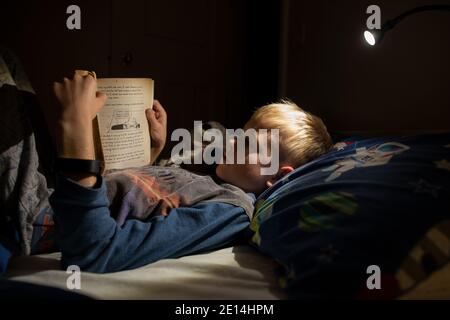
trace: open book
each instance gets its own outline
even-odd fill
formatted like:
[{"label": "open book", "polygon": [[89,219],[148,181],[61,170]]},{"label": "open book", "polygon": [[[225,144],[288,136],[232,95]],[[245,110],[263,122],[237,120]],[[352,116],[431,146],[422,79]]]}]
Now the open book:
[{"label": "open book", "polygon": [[105,105],[94,120],[94,140],[96,151],[96,158],[104,161],[104,170],[128,168],[129,167],[137,167],[150,164],[151,155],[151,142],[145,110],[152,107],[154,95],[154,83],[152,79],[136,78],[101,78],[97,80],[97,90],[106,94],[108,98]]}]

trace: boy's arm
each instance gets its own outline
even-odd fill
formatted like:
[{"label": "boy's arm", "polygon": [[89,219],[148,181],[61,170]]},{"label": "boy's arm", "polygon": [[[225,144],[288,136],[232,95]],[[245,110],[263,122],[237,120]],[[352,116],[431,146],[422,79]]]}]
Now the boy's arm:
[{"label": "boy's arm", "polygon": [[146,222],[135,220],[127,220],[123,226],[119,227],[110,215],[105,185],[100,177],[93,188],[87,188],[60,175],[57,180],[56,191],[51,195],[50,202],[55,214],[57,241],[62,253],[62,266],[77,265],[84,271],[103,273],[135,268],[151,263],[164,258],[173,258],[219,248],[231,243],[246,230],[249,224],[249,219],[242,208],[222,203],[201,203],[190,208],[185,207],[173,209],[168,216],[157,216]]},{"label": "boy's arm", "polygon": [[[232,241],[239,233],[247,228],[250,220],[242,208],[220,203],[210,204],[200,204],[191,208],[174,208],[167,217],[156,217],[146,222],[135,220],[129,220],[121,227],[111,218],[106,193],[106,188],[102,178],[89,174],[64,172],[64,176],[59,176],[55,190],[50,199],[55,215],[57,242],[62,252],[62,265],[78,265],[82,270],[96,272],[109,272],[138,267],[166,257],[175,257],[216,248]],[[106,101],[106,96],[96,91],[96,83],[94,77],[74,75],[72,80],[65,78],[63,83],[54,83],[55,92],[61,107],[46,111],[47,123],[57,147],[58,156],[62,157],[84,159],[94,159],[94,150],[92,128],[92,121]]]},{"label": "boy's arm", "polygon": [[[55,143],[58,157],[91,160],[95,160],[95,153],[93,135],[92,121],[105,103],[107,98],[105,94],[97,91],[97,85],[96,80],[92,75],[82,76],[76,71],[72,79],[65,78],[61,83],[55,82],[53,87],[55,95],[58,100],[60,105],[53,109],[49,109],[45,110],[46,120],[51,134]],[[79,172],[65,172],[66,176],[83,185],[89,187],[93,186],[97,180],[95,175]]]}]

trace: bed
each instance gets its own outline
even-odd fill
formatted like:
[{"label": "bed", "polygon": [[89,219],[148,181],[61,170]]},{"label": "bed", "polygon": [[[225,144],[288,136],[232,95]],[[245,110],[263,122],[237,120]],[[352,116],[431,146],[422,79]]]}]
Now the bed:
[{"label": "bed", "polygon": [[[96,299],[258,299],[314,298],[331,297],[371,299],[450,299],[450,185],[449,180],[450,134],[445,134],[340,140],[331,152],[297,169],[265,192],[257,199],[255,213],[250,226],[252,232],[251,245],[241,245],[210,252],[173,259],[165,259],[138,269],[108,274],[82,273],[80,294]],[[16,258],[9,267],[8,276],[10,280],[59,288],[67,291],[66,282],[69,274],[59,268],[60,253]],[[376,264],[381,270],[382,290],[368,290],[366,281],[369,277],[366,268]]]},{"label": "bed", "polygon": [[[241,245],[201,254],[162,260],[139,269],[108,274],[82,273],[81,294],[97,299],[297,299],[333,298],[386,299],[450,299],[450,149],[450,133],[429,135],[382,137],[368,139],[356,138],[340,140],[329,153],[296,169],[258,197],[250,226],[251,238],[248,245]],[[66,289],[67,272],[58,270],[60,255],[55,254],[17,258],[9,269],[9,280]],[[368,285],[369,267],[379,268],[381,287],[371,290]]]},{"label": "bed", "polygon": [[[257,199],[255,212],[250,227],[252,234],[250,245],[241,245],[201,254],[162,260],[139,269],[108,274],[82,273],[81,294],[97,299],[266,299],[339,297],[397,299],[450,299],[450,181],[449,177],[450,133],[432,135],[402,136],[365,139],[357,138],[340,140],[329,153],[297,169],[265,192]],[[9,280],[66,289],[67,272],[59,270],[59,253],[17,258],[9,268]],[[373,265],[380,267],[382,290],[369,290],[366,282],[368,278],[367,267]]]},{"label": "bed", "polygon": [[[340,139],[327,154],[296,169],[258,197],[253,218],[250,225],[251,237],[247,245],[234,246],[207,253],[187,256],[176,259],[164,259],[139,269],[107,274],[82,273],[81,294],[96,299],[302,299],[329,298],[388,299],[450,299],[450,164],[450,133],[423,135]],[[66,281],[69,275],[63,270],[59,270],[59,253],[18,258],[9,266],[8,279],[15,281],[58,288],[68,291]],[[373,290],[368,286],[369,268],[378,268],[381,285]]]},{"label": "bed", "polygon": [[[270,300],[287,299],[286,295],[279,286],[273,272],[273,263],[271,259],[261,254],[249,246],[235,246],[203,254],[188,256],[176,259],[166,259],[138,269],[133,270],[101,275],[89,273],[83,273],[81,277],[81,289],[76,291],[91,298],[98,299],[119,299],[210,300],[238,300],[243,299]],[[9,272],[9,279],[33,284],[49,286],[69,291],[66,286],[68,275],[65,271],[59,270],[59,252],[45,255],[21,257],[14,261]],[[450,264],[447,264],[414,289],[400,297],[400,299],[450,299]]]},{"label": "bed", "polygon": [[[273,263],[271,259],[259,253],[252,247],[244,245],[226,248],[208,253],[189,256],[176,259],[165,259],[141,268],[133,270],[107,274],[81,273],[81,289],[77,292],[96,299],[225,299],[252,299],[263,300],[282,299],[287,297],[279,287],[273,274]],[[59,270],[59,253],[22,257],[16,259],[10,267],[9,278],[13,280],[40,285],[44,285],[68,290],[66,286],[66,281],[69,275],[65,271]]]}]

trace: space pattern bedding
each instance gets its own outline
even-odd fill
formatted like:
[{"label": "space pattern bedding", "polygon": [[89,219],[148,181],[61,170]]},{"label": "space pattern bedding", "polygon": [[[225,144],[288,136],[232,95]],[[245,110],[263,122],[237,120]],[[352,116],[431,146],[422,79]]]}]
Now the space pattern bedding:
[{"label": "space pattern bedding", "polygon": [[[423,255],[416,261],[409,261],[407,272],[400,270],[413,247],[426,232],[438,223],[450,219],[450,133],[443,134],[344,140],[336,144],[329,153],[299,168],[258,197],[251,227],[253,232],[252,243],[262,252],[274,258],[279,266],[276,271],[279,285],[293,298],[342,297],[369,297],[376,294],[384,298],[396,297],[405,292],[405,283],[436,269],[449,259],[450,247],[441,246],[450,236],[450,228],[440,229],[441,241],[426,241],[425,249],[431,254]],[[382,290],[370,290],[370,277],[376,271],[380,274]]]}]

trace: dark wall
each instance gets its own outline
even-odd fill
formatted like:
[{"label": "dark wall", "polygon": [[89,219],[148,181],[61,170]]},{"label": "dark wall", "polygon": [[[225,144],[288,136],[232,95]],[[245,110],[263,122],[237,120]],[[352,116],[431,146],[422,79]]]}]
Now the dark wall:
[{"label": "dark wall", "polygon": [[[70,31],[65,28],[66,8],[72,1],[23,1],[0,3],[1,12],[8,12],[0,22],[1,41],[8,44],[20,57],[43,105],[54,103],[50,87],[53,81],[71,73],[74,68],[94,69],[101,76],[126,77],[152,76],[156,81],[156,97],[162,101],[169,113],[169,130],[180,127],[191,127],[193,120],[218,120],[230,127],[242,127],[254,108],[283,96],[290,98],[305,108],[323,117],[330,129],[379,132],[422,131],[450,129],[450,93],[449,87],[450,59],[450,13],[424,13],[408,18],[388,34],[378,47],[370,47],[365,44],[362,35],[367,17],[365,11],[371,1],[351,0],[346,1],[328,0],[309,1],[301,0],[260,1],[244,0],[198,0],[189,4],[182,0],[129,0],[75,1],[82,9],[82,31]],[[377,1],[381,8],[383,22],[414,6],[434,3],[426,0]],[[133,62],[128,66],[121,60],[129,51],[133,54]],[[280,41],[280,24],[285,26]],[[279,64],[280,43],[283,54]],[[285,13],[280,22],[280,11]]]},{"label": "dark wall", "polygon": [[22,62],[36,92],[44,105],[53,102],[51,87],[53,82],[61,79],[65,76],[72,75],[75,68],[86,68],[95,70],[100,74],[106,74],[108,70],[109,40],[110,36],[109,19],[110,6],[108,0],[92,1],[77,1],[82,8],[82,30],[76,31],[69,31],[66,27],[66,9],[73,1],[10,1],[1,3],[2,18],[0,22],[0,27],[1,42],[13,49]]},{"label": "dark wall", "polygon": [[[386,35],[381,44],[376,47],[368,47],[362,37],[368,15],[364,12],[369,4],[376,4],[381,7],[383,21],[390,19],[407,10],[423,4],[433,4],[433,1],[399,0],[362,1],[358,0],[340,1],[332,0],[304,1],[290,0],[287,49],[287,63],[285,79],[285,93],[306,108],[322,116],[331,129],[340,130],[351,130],[379,132],[430,131],[450,128],[450,12],[426,12],[408,18]],[[437,3],[450,3],[446,0]]]},{"label": "dark wall", "polygon": [[244,60],[243,60],[245,103],[249,111],[246,118],[250,117],[254,109],[266,104],[273,102],[279,98],[278,91],[280,31],[280,1],[244,1],[244,12],[246,21],[245,26],[246,26],[244,42]]},{"label": "dark wall", "polygon": [[[111,0],[89,1],[27,1],[1,2],[2,19],[0,23],[1,41],[13,49],[21,59],[42,104],[54,103],[51,88],[52,82],[72,73],[75,68],[92,69],[101,77],[151,77],[155,79],[155,96],[165,104],[171,116],[171,128],[192,126],[192,120],[220,120],[230,127],[242,126],[253,107],[277,99],[278,29],[278,1],[274,0],[264,2],[227,0],[199,0],[192,2],[181,0],[131,0],[127,1]],[[71,4],[80,5],[82,13],[82,29],[78,31],[67,30],[65,26],[67,17],[66,8]],[[123,57],[129,53],[133,56],[132,63],[128,64],[123,63]]]},{"label": "dark wall", "polygon": [[[194,120],[217,120],[229,127],[240,127],[245,123],[254,108],[277,98],[277,82],[279,21],[277,0],[260,2],[249,0],[198,0],[191,2],[183,0],[127,0],[27,1],[1,2],[0,41],[13,49],[22,61],[43,107],[56,102],[52,92],[52,83],[72,74],[76,68],[95,70],[99,77],[152,77],[155,81],[155,96],[167,109],[169,116],[169,133],[177,127],[191,128]],[[74,3],[81,7],[82,29],[78,31],[71,31],[66,28],[66,7]],[[127,55],[132,59],[127,63],[124,59]]]}]

